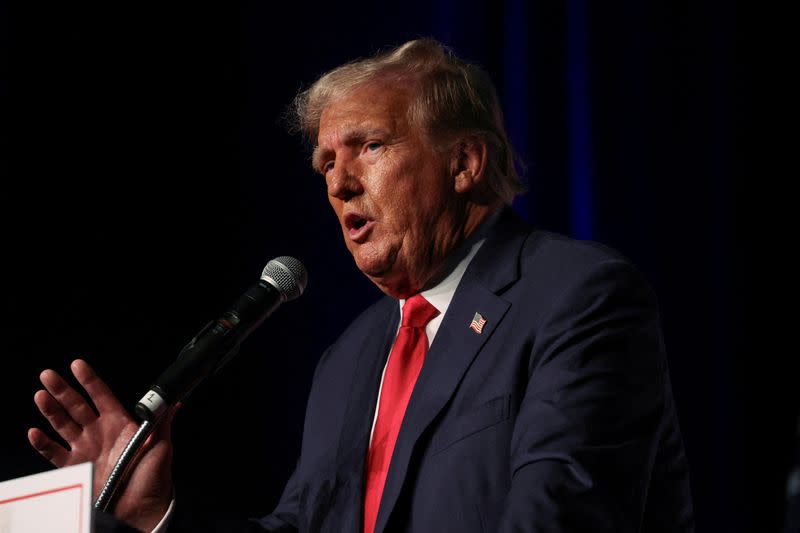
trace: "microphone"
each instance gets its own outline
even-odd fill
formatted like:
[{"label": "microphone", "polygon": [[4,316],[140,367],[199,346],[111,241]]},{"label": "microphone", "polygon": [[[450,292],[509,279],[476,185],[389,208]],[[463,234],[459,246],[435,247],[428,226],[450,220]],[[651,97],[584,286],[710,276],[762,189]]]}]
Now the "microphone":
[{"label": "microphone", "polygon": [[240,343],[283,303],[293,300],[302,294],[307,284],[307,273],[302,263],[293,257],[282,256],[269,261],[263,270],[260,280],[249,288],[237,301],[218,318],[210,322],[182,349],[174,363],[156,379],[150,389],[135,406],[134,411],[144,421],[157,419],[168,407],[181,401],[202,381],[210,374],[219,370],[237,353]]}]

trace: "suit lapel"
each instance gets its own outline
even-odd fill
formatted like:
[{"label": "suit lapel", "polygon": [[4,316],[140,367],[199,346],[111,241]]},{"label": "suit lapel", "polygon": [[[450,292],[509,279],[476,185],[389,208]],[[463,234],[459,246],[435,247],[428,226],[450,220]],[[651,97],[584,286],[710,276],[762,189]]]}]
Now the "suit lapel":
[{"label": "suit lapel", "polygon": [[[518,257],[525,235],[530,231],[510,213],[505,213],[498,221],[496,227],[471,263],[463,277],[427,355],[410,400],[393,453],[381,500],[375,531],[381,533],[385,527],[403,486],[414,447],[423,432],[448,402],[475,357],[490,337],[507,312],[510,304],[495,294],[518,278]],[[476,312],[487,319],[480,334],[469,327]]]},{"label": "suit lapel", "polygon": [[363,487],[364,465],[377,398],[380,379],[399,320],[399,308],[396,300],[387,297],[365,326],[373,329],[372,333],[368,332],[357,356],[351,388],[337,451],[336,468],[337,483],[351,485],[353,492],[351,501],[357,508],[352,510],[355,516],[359,517],[357,529],[361,530],[363,517]]}]

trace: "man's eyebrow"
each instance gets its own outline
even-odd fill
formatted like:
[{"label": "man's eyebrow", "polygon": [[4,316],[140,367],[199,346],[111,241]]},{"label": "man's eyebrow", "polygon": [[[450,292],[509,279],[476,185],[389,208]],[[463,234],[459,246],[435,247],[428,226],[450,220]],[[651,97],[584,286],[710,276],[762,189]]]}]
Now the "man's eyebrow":
[{"label": "man's eyebrow", "polygon": [[312,153],[311,164],[313,169],[318,172],[322,171],[321,167],[323,158],[328,154],[326,153],[331,151],[323,149],[318,145],[315,145]]}]

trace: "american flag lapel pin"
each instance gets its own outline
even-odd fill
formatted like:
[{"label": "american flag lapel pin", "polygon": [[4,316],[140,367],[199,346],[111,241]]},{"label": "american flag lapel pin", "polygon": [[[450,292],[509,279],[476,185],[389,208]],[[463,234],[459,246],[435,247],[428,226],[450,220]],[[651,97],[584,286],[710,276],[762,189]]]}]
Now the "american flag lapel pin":
[{"label": "american flag lapel pin", "polygon": [[482,333],[482,329],[486,322],[486,320],[480,313],[476,312],[469,326],[473,330],[480,335]]}]

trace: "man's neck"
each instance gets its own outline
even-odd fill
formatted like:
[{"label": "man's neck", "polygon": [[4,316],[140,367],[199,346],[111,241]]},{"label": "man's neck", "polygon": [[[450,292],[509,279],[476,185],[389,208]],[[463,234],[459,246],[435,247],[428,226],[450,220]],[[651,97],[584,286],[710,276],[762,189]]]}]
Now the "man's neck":
[{"label": "man's neck", "polygon": [[420,292],[427,291],[434,288],[448,278],[459,265],[473,250],[474,245],[484,239],[499,217],[502,210],[497,210],[487,215],[475,229],[468,235],[466,239],[449,254],[442,266],[432,278],[425,284]]}]

